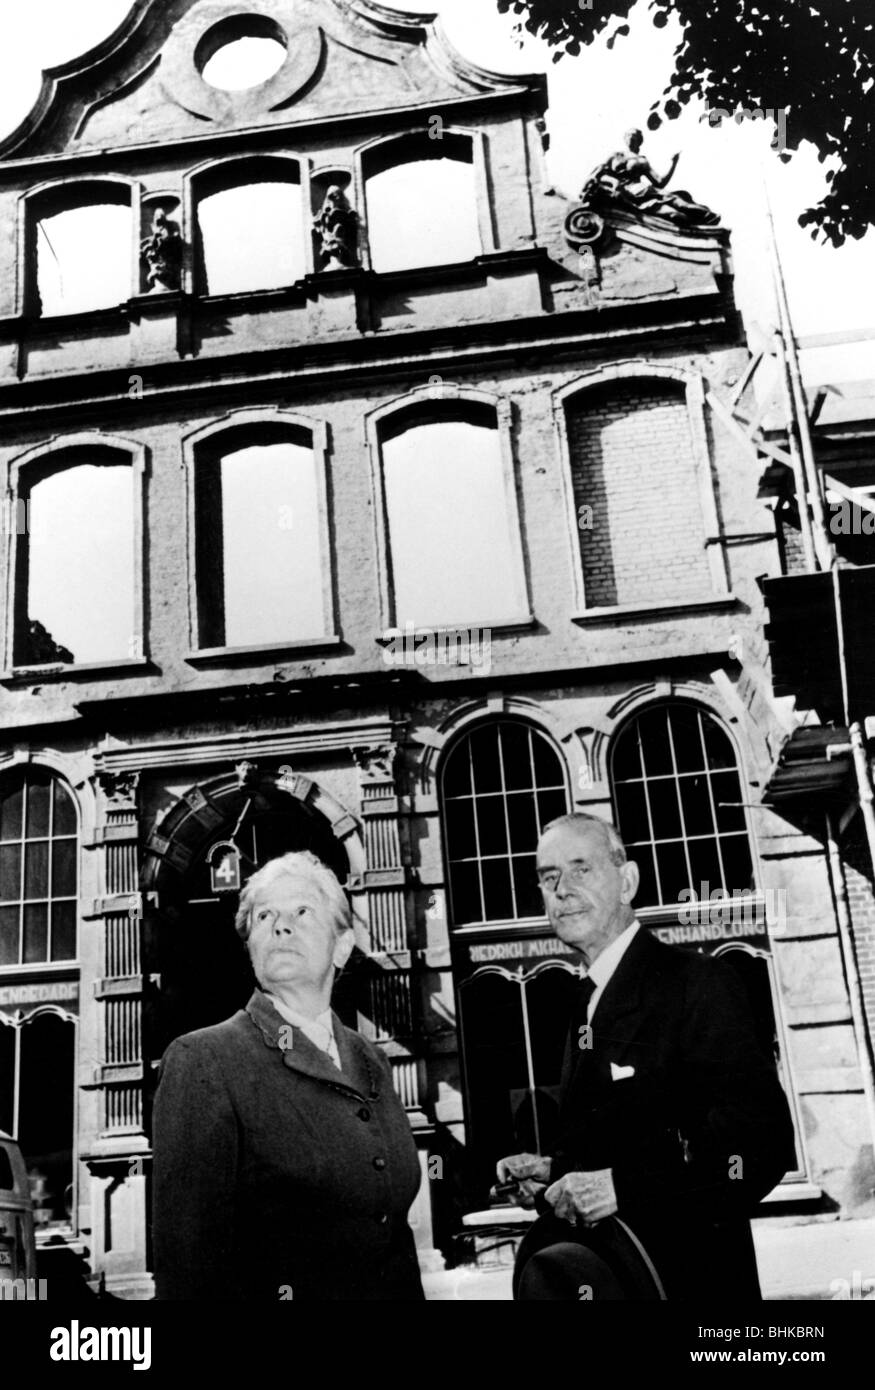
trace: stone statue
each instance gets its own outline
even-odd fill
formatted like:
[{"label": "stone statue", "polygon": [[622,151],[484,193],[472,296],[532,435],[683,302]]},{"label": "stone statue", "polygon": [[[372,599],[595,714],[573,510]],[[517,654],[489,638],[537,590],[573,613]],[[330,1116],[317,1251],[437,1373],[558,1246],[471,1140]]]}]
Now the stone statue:
[{"label": "stone statue", "polygon": [[147,264],[147,276],[151,293],[180,289],[183,246],[178,224],[169,218],[163,209],[158,208],[154,214],[150,235],[141,240],[141,256]]},{"label": "stone statue", "polygon": [[648,159],[640,153],[643,137],[641,130],[633,129],[625,134],[626,149],[613,154],[594,170],[581,191],[580,202],[582,208],[602,211],[610,207],[623,209],[642,216],[659,217],[680,227],[696,227],[713,226],[719,222],[719,215],[705,206],[694,201],[685,190],[664,191],[677,166],[679,155],[675,153],[668,172],[662,177],[657,176]]},{"label": "stone statue", "polygon": [[358,265],[357,248],[357,214],[350,205],[342,188],[338,185],[332,185],[327,188],[321,208],[313,220],[313,228],[318,239],[318,247],[319,269],[332,270]]}]

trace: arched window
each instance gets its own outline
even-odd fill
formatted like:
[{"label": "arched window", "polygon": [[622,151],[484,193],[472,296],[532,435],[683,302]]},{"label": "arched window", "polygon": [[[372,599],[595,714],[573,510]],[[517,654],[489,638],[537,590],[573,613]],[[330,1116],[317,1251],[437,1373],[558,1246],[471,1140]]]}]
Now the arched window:
[{"label": "arched window", "polygon": [[445,759],[441,780],[441,799],[452,918],[454,925],[542,916],[543,908],[535,873],[535,849],[543,826],[569,809],[566,776],[561,760],[545,736],[527,724],[512,720],[500,720],[481,725],[458,739]]},{"label": "arched window", "polygon": [[19,514],[25,521],[25,531],[16,538],[16,610],[14,664],[26,666],[65,663],[95,663],[128,659],[141,654],[139,605],[135,592],[139,569],[134,542],[139,523],[138,487],[141,470],[132,466],[131,456],[116,448],[98,445],[76,447],[27,464],[18,487]]},{"label": "arched window", "polygon": [[31,766],[25,771],[10,773],[0,783],[0,967],[74,960],[77,953],[77,863],[78,851],[77,818],[73,798],[62,781],[47,771]]},{"label": "arched window", "polygon": [[362,162],[365,183],[367,234],[372,268],[379,272],[469,261],[483,251],[478,219],[476,170],[473,143],[469,137],[446,131],[440,138],[430,139],[425,132],[382,143],[364,152]]},{"label": "arched window", "polygon": [[243,161],[235,160],[215,166],[193,176],[193,190],[197,227],[198,289],[205,294],[226,294],[289,286],[301,279],[308,270],[307,251],[310,230],[305,230],[300,168],[296,160],[268,157]]},{"label": "arched window", "polygon": [[617,825],[631,859],[637,863],[642,877],[635,904],[642,907],[677,904],[683,891],[707,899],[711,893],[745,891],[752,887],[752,858],[735,751],[726,733],[713,718],[698,707],[679,703],[651,706],[627,723],[616,737],[611,762],[611,779]]},{"label": "arched window", "polygon": [[597,385],[572,395],[565,404],[565,421],[586,608],[598,608],[705,598],[713,592],[712,572],[705,545],[705,530],[690,420],[683,382],[638,377]]},{"label": "arched window", "polygon": [[219,431],[194,446],[195,558],[197,598],[197,638],[199,649],[279,644],[325,637],[331,625],[330,584],[322,450],[316,451],[311,431],[291,424],[264,424]]},{"label": "arched window", "polygon": [[418,628],[518,620],[527,607],[513,476],[509,453],[493,408],[473,402],[446,401],[427,411],[415,409],[387,417],[379,428],[391,578],[391,610],[395,623],[412,622]]},{"label": "arched window", "polygon": [[130,186],[113,182],[86,184],[73,183],[44,190],[28,204],[28,225],[30,304],[32,310],[45,316],[67,314],[108,307],[127,301],[133,293],[132,258],[133,219]]}]

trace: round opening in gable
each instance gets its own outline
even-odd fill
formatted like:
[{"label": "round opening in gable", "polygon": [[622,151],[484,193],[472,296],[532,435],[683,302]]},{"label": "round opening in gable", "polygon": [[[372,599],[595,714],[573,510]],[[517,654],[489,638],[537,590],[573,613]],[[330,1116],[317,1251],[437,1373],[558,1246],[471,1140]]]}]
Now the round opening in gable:
[{"label": "round opening in gable", "polygon": [[200,74],[209,85],[217,89],[231,92],[248,90],[263,84],[279,71],[287,57],[287,42],[285,34],[278,24],[267,16],[241,15],[232,17],[212,27],[201,39],[195,52],[195,63]]}]

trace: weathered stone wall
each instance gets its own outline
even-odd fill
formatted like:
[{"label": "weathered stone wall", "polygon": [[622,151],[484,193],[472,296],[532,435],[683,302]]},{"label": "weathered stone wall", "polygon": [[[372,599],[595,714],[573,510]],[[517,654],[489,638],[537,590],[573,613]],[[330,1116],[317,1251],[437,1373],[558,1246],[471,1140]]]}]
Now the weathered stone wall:
[{"label": "weathered stone wall", "polygon": [[[771,699],[758,577],[782,572],[773,518],[756,493],[761,466],[702,404],[709,390],[725,398],[747,364],[732,301],[726,236],[663,238],[658,248],[621,228],[581,259],[562,233],[569,204],[548,189],[540,127],[547,93],[543,79],[505,79],[468,68],[412,23],[309,1],[271,6],[295,38],[275,88],[227,99],[206,92],[190,65],[194,43],[217,10],[203,0],[159,0],[87,60],[55,79],[38,114],[0,150],[0,485],[6,492],[21,455],[83,435],[95,446],[110,434],[143,451],[143,649],[125,666],[16,672],[11,668],[12,539],[4,537],[0,758],[51,765],[74,786],[82,814],[80,1225],[117,1289],[145,1290],[145,1177],[128,1165],[148,1148],[145,1128],[107,1125],[108,1092],[139,1105],[157,1058],[107,1061],[103,1020],[117,1006],[129,1023],[148,1002],[148,981],[123,974],[112,942],[125,923],[153,910],[113,868],[112,847],[160,858],[154,834],[245,757],[303,787],[352,849],[354,897],[366,929],[407,940],[375,955],[379,976],[361,1026],[384,1040],[421,1144],[462,1157],[465,1132],[438,795],[442,752],[468,720],[508,713],[541,727],[564,759],[573,804],[610,814],[609,748],[623,720],[649,702],[676,697],[698,702],[724,723],[737,745],[760,885],[785,895],[786,914],[770,926],[791,1086],[802,1115],[809,1175],[843,1217],[869,1208],[872,1178],[859,1071],[822,844],[758,804],[787,711]],[[507,430],[530,620],[491,631],[490,668],[425,666],[391,672],[383,656],[386,559],[378,540],[379,463],[366,429],[372,412],[417,391],[424,406],[465,397],[466,391],[491,393]],[[206,297],[197,290],[195,171],[227,156],[282,154],[298,159],[307,202],[330,170],[347,176],[349,197],[368,231],[362,161],[375,138],[417,132],[439,142],[441,128],[471,135],[483,254],[467,265],[392,272],[311,273],[285,289]],[[337,645],[197,660],[191,622],[193,577],[187,442],[196,431],[241,411],[288,411],[324,429]],[[30,191],[108,177],[127,181],[138,240],[156,196],[173,204],[187,245],[181,291],[146,296],[143,267],[131,245],[131,298],[113,308],[42,322],[32,304]],[[867,999],[875,997],[872,891],[851,862],[848,882]],[[606,425],[623,443],[607,500],[572,466]],[[446,1235],[460,1203],[456,1164],[430,1194]],[[598,556],[617,570],[615,592],[599,577]],[[594,505],[592,530],[578,527],[580,505]],[[581,573],[580,536],[595,564]],[[640,500],[659,494],[658,518]],[[417,1215],[427,1245],[428,1213]]]}]

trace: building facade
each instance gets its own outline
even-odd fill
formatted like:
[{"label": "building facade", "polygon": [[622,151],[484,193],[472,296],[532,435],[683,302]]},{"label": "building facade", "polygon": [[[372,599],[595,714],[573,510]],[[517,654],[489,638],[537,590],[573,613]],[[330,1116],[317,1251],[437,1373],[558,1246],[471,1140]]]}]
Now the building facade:
[{"label": "building facade", "polygon": [[[874,1164],[862,1069],[875,1006],[870,967],[863,1016],[852,1008],[860,961],[873,960],[871,869],[864,854],[834,852],[791,794],[774,796],[776,761],[802,725],[791,696],[773,694],[760,579],[788,572],[787,528],[759,493],[761,465],[710,404],[732,400],[749,360],[733,299],[729,233],[683,195],[652,201],[607,171],[575,206],[547,185],[544,77],[503,77],[466,63],[431,18],[388,11],[369,0],[137,0],[119,31],[84,58],[48,74],[34,113],[0,148],[0,464],[5,478],[0,773],[0,1128],[18,1134],[30,1167],[45,1246],[79,1254],[93,1277],[124,1297],[149,1297],[150,1110],[159,1059],[175,1035],[225,1018],[249,996],[252,975],[233,929],[234,888],[257,865],[289,848],[313,848],[348,883],[360,947],[336,994],[340,1015],[385,1048],[422,1157],[423,1187],[411,1217],[425,1268],[465,1255],[462,1217],[485,1207],[498,1155],[550,1143],[573,960],[549,934],[533,880],[539,827],[568,808],[613,816],[641,869],[640,921],[665,939],[728,955],[747,982],[763,1039],[774,1048],[797,1123],[797,1164],[763,1215],[871,1214]],[[242,90],[221,65],[243,43],[265,69]],[[840,898],[848,874],[855,906],[849,956]]]}]

